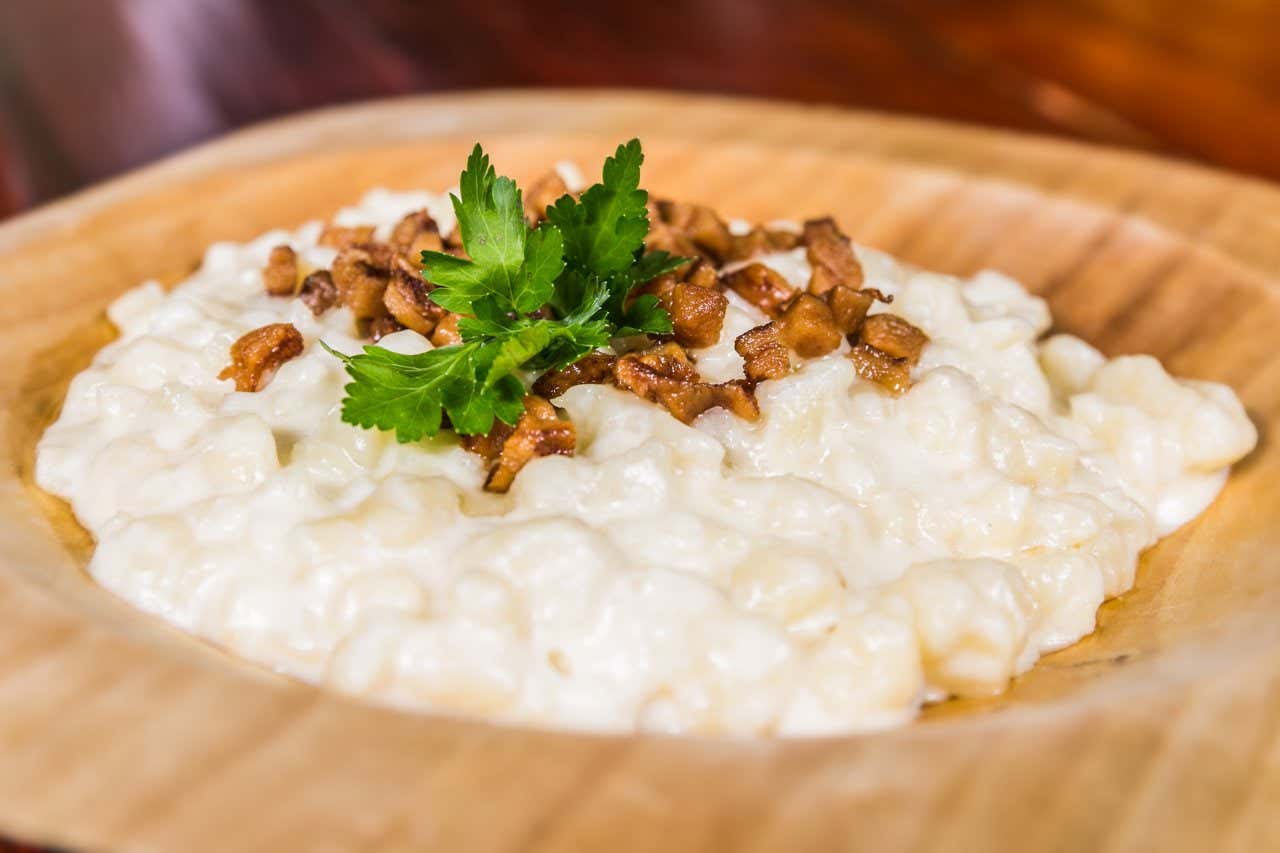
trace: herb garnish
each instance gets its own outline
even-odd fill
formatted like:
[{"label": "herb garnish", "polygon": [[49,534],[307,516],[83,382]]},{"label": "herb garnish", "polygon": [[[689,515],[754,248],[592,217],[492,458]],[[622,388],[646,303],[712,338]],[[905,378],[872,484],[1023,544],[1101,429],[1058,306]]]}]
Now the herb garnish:
[{"label": "herb garnish", "polygon": [[[478,143],[460,176],[460,194],[451,197],[468,260],[432,250],[421,254],[424,279],[437,286],[429,296],[440,307],[466,316],[458,324],[463,343],[406,356],[372,345],[353,357],[325,348],[342,360],[351,379],[342,404],[342,420],[360,427],[394,431],[399,442],[413,442],[440,432],[445,414],[458,434],[487,434],[497,419],[514,425],[523,411],[524,373],[560,369],[626,335],[670,333],[672,319],[654,296],[644,295],[627,304],[632,289],[687,262],[662,251],[644,251],[648,230],[647,193],[638,186],[643,155],[639,139],[631,139],[604,162],[602,180],[576,198],[566,194],[546,209],[546,220],[533,229],[525,221],[520,188],[509,177],[499,177]],[[549,305],[556,319],[531,315]]]}]

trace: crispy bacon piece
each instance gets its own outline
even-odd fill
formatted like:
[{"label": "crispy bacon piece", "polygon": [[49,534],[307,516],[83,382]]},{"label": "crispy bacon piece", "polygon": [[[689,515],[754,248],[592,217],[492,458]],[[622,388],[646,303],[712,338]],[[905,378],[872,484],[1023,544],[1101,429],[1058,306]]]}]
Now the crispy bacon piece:
[{"label": "crispy bacon piece", "polygon": [[419,210],[406,215],[395,225],[388,243],[395,252],[405,257],[415,268],[422,251],[443,251],[444,244],[436,223],[426,210]]},{"label": "crispy bacon piece", "polygon": [[462,318],[458,314],[446,311],[435,326],[430,337],[433,346],[440,347],[460,343],[462,339],[458,327],[458,321]]},{"label": "crispy bacon piece", "polygon": [[878,301],[888,304],[893,299],[875,288],[865,288],[857,290],[841,285],[836,285],[827,291],[824,295],[831,309],[837,325],[844,334],[851,335],[857,333],[873,302]]},{"label": "crispy bacon piece", "polygon": [[733,235],[730,249],[725,259],[727,261],[747,260],[759,254],[794,249],[800,243],[800,233],[788,230],[755,226],[746,235]]},{"label": "crispy bacon piece", "polygon": [[344,249],[357,244],[371,242],[375,230],[374,226],[362,226],[346,227],[328,224],[323,229],[317,240],[318,245],[339,249]]},{"label": "crispy bacon piece", "polygon": [[683,280],[692,285],[709,289],[719,289],[719,279],[714,266],[710,263],[703,259],[696,259],[684,268],[675,271],[682,274]]},{"label": "crispy bacon piece", "polygon": [[811,293],[822,295],[836,285],[842,285],[857,290],[863,282],[863,270],[853,250],[850,240],[839,231],[833,219],[829,218],[810,220],[804,223],[802,239],[806,247],[806,254],[812,270],[808,288]]},{"label": "crispy bacon piece", "polygon": [[331,274],[342,303],[351,310],[357,321],[374,319],[386,313],[383,299],[390,277],[386,265],[380,263],[383,259],[367,246],[351,246],[339,252],[331,267]]},{"label": "crispy bacon piece", "polygon": [[843,337],[831,309],[825,300],[812,294],[802,293],[786,306],[776,323],[778,340],[783,345],[793,350],[802,358],[816,358],[827,354],[838,348]]},{"label": "crispy bacon piece", "polygon": [[674,417],[689,425],[700,415],[713,408],[723,408],[744,420],[753,421],[758,419],[760,412],[758,403],[750,385],[743,380],[734,380],[716,384],[700,383],[687,385],[668,395],[662,401]]},{"label": "crispy bacon piece", "polygon": [[684,383],[701,381],[696,368],[683,347],[670,341],[618,358],[614,365],[614,376],[620,385],[642,396],[648,396],[648,390],[636,390],[649,381],[655,382],[664,381]]},{"label": "crispy bacon piece", "polygon": [[761,263],[752,263],[725,276],[723,280],[726,286],[743,298],[769,315],[775,317],[780,313],[781,308],[795,296],[796,292],[781,274]]},{"label": "crispy bacon piece", "polygon": [[384,294],[384,304],[389,313],[402,328],[408,328],[424,336],[429,336],[447,311],[429,299],[431,287],[419,276],[407,274],[401,269],[397,268],[393,272],[389,283]]},{"label": "crispy bacon piece", "polygon": [[727,298],[717,290],[686,282],[679,282],[672,289],[669,300],[662,301],[671,315],[674,337],[677,343],[690,348],[700,348],[714,345],[719,339],[728,304]]},{"label": "crispy bacon piece", "polygon": [[733,238],[726,224],[709,206],[661,200],[656,203],[660,221],[676,232],[684,235],[701,254],[707,255],[717,262],[723,261],[732,250]]},{"label": "crispy bacon piece", "polygon": [[597,352],[588,355],[576,362],[562,369],[545,373],[534,382],[532,389],[536,394],[548,399],[554,399],[572,387],[583,384],[600,384],[612,381],[612,372],[616,356]]},{"label": "crispy bacon piece", "polygon": [[488,492],[506,493],[521,469],[535,458],[551,455],[573,456],[575,445],[575,427],[570,421],[561,419],[552,405],[543,397],[528,394],[523,401],[525,409],[514,428],[500,421],[495,421],[494,427],[488,435],[463,437],[463,447],[489,460],[492,466],[484,486]]},{"label": "crispy bacon piece", "polygon": [[535,225],[545,218],[546,209],[569,191],[568,187],[557,170],[552,169],[531,184],[525,193],[523,202],[525,215],[529,222]]},{"label": "crispy bacon piece", "polygon": [[298,285],[298,266],[296,253],[290,246],[282,244],[274,247],[269,254],[267,266],[263,269],[263,279],[266,292],[272,295],[279,296],[293,295]]},{"label": "crispy bacon piece", "polygon": [[782,378],[791,372],[791,357],[788,348],[781,343],[778,336],[778,329],[775,322],[770,322],[744,332],[735,339],[735,349],[744,361],[744,372],[747,379],[753,382]]},{"label": "crispy bacon piece", "polygon": [[896,395],[904,393],[910,386],[910,365],[905,358],[896,358],[865,343],[858,343],[852,347],[849,355],[859,376],[880,385],[887,390]]},{"label": "crispy bacon piece", "polygon": [[665,251],[674,256],[683,257],[694,257],[698,256],[698,250],[688,236],[660,220],[652,211],[650,217],[650,229],[645,239],[646,248],[652,251]]},{"label": "crispy bacon piece", "polygon": [[791,301],[776,320],[756,327],[738,336],[735,342],[735,349],[744,361],[744,372],[748,380],[754,382],[785,377],[791,370],[791,351],[804,358],[813,358],[828,354],[838,348],[842,339],[842,334],[831,308],[822,298],[804,292]]},{"label": "crispy bacon piece", "polygon": [[669,342],[647,350],[619,357],[613,366],[614,381],[621,387],[649,400],[662,404],[678,419],[687,424],[710,408],[722,407],[747,420],[755,420],[759,415],[758,404],[746,382],[739,380],[713,385],[702,381],[684,349],[677,344]]},{"label": "crispy bacon piece", "polygon": [[857,334],[860,342],[879,350],[894,358],[901,359],[912,365],[917,363],[928,338],[924,332],[906,320],[896,315],[884,313],[867,316]]},{"label": "crispy bacon piece", "polygon": [[368,333],[374,344],[387,335],[403,330],[405,327],[396,320],[393,316],[387,315],[383,315],[371,321],[368,329]]},{"label": "crispy bacon piece", "polygon": [[314,316],[319,317],[339,302],[338,289],[332,278],[331,273],[327,270],[319,270],[309,274],[302,282],[299,292],[299,297],[310,310]]},{"label": "crispy bacon piece", "polygon": [[234,379],[237,391],[248,392],[260,391],[265,387],[281,364],[301,354],[304,347],[303,335],[290,323],[274,323],[257,328],[246,333],[233,343],[230,349],[231,364],[218,373],[219,380]]}]

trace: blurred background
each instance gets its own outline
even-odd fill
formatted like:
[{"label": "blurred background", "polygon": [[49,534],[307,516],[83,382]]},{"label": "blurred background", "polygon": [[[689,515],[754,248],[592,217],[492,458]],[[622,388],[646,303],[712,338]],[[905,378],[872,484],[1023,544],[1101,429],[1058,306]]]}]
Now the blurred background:
[{"label": "blurred background", "polygon": [[252,121],[328,104],[397,94],[505,86],[642,86],[779,97],[970,121],[1141,148],[1274,178],[1280,177],[1280,0],[708,0],[639,3],[634,0],[440,0],[0,0],[0,218]]}]

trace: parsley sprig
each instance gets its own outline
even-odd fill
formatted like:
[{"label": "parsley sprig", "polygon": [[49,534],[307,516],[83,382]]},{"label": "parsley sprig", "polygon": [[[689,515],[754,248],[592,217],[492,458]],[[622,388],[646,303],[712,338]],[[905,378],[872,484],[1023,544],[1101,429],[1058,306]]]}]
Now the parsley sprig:
[{"label": "parsley sprig", "polygon": [[[357,426],[393,431],[400,442],[412,442],[439,433],[446,418],[458,434],[487,434],[496,419],[513,425],[522,413],[526,374],[562,368],[626,335],[670,333],[672,320],[655,298],[646,294],[628,303],[628,295],[639,285],[687,262],[661,251],[645,251],[644,242],[649,229],[646,192],[638,187],[643,154],[640,141],[632,138],[605,161],[601,180],[575,198],[566,194],[546,209],[546,220],[533,229],[525,221],[520,190],[512,179],[499,176],[479,144],[475,146],[461,175],[458,195],[451,196],[468,259],[433,251],[422,252],[423,277],[436,286],[429,297],[444,309],[465,315],[458,325],[462,343],[407,356],[372,345],[352,357],[325,347],[342,361],[353,382],[346,385],[341,418]],[[549,305],[554,318],[534,314]]]}]

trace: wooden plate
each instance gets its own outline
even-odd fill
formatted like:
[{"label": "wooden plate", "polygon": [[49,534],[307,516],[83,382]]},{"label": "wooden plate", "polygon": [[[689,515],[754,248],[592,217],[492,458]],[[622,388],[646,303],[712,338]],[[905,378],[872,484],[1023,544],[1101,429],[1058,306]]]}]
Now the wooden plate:
[{"label": "wooden plate", "polygon": [[[0,226],[0,438],[11,462],[0,484],[0,829],[22,837],[96,849],[227,850],[677,850],[1263,850],[1280,846],[1280,456],[1268,433],[1280,417],[1280,190],[1254,181],[1134,154],[937,123],[743,100],[583,91],[423,97],[319,112],[242,132]],[[752,219],[832,212],[858,239],[928,267],[965,274],[990,265],[1016,276],[1050,299],[1059,324],[1112,352],[1151,351],[1178,374],[1230,382],[1263,430],[1263,442],[1205,516],[1146,555],[1135,591],[1101,609],[1099,633],[1043,661],[999,699],[939,705],[918,724],[884,734],[791,742],[597,737],[532,731],[373,708],[242,665],[137,613],[88,582],[82,570],[90,545],[62,506],[29,486],[33,442],[55,412],[67,380],[109,335],[101,313],[110,299],[147,276],[176,281],[196,266],[206,245],[329,214],[373,186],[448,187],[473,140],[484,140],[502,170],[527,180],[560,157],[591,164],[628,135],[644,137],[647,187]]]}]

